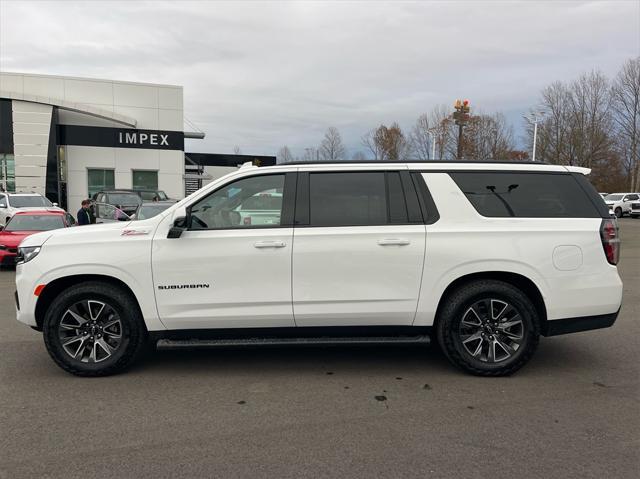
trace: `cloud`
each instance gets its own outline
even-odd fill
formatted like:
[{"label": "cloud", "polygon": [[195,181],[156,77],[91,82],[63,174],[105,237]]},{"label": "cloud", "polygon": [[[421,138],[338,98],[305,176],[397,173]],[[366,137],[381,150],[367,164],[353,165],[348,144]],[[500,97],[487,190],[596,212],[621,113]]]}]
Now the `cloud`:
[{"label": "cloud", "polygon": [[176,84],[185,86],[185,115],[208,133],[205,141],[193,141],[187,146],[197,151],[230,152],[237,143],[245,153],[273,154],[285,143],[300,155],[307,146],[316,146],[327,126],[338,126],[351,152],[360,149],[359,137],[375,125],[397,121],[407,130],[419,115],[433,106],[465,96],[485,112],[504,111],[514,122],[536,99],[541,88],[554,80],[570,79],[582,72],[597,68],[612,76],[625,59],[640,53],[640,6],[636,1],[578,2],[525,1],[521,2],[189,2],[0,2],[0,70],[19,71]]}]

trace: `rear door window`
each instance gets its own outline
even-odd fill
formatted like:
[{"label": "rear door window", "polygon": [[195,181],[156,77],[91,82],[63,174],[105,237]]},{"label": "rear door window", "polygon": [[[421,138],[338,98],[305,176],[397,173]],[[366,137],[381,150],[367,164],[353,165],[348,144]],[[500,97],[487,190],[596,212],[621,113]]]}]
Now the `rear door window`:
[{"label": "rear door window", "polygon": [[535,218],[542,217],[581,218],[602,217],[600,213],[585,191],[572,174],[541,173],[481,172],[453,172],[449,174],[477,211],[482,215],[488,217],[526,217]]},{"label": "rear door window", "polygon": [[388,223],[387,201],[385,176],[384,172],[343,172],[338,173],[311,173],[309,181],[309,203],[310,225],[323,227],[340,226],[383,225]]}]

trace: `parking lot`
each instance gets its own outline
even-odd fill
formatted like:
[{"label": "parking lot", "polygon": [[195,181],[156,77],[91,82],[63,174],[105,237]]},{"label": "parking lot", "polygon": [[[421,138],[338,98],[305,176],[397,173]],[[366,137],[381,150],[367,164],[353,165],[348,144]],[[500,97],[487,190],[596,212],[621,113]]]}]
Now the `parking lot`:
[{"label": "parking lot", "polygon": [[0,478],[37,477],[419,477],[640,477],[640,220],[624,219],[620,221],[623,242],[620,269],[625,285],[623,308],[617,323],[610,329],[544,339],[532,362],[512,378],[480,379],[452,369],[435,346],[427,350],[416,347],[259,349],[157,352],[124,375],[95,379],[76,378],[57,368],[45,350],[41,335],[14,321],[14,272],[0,271]]}]

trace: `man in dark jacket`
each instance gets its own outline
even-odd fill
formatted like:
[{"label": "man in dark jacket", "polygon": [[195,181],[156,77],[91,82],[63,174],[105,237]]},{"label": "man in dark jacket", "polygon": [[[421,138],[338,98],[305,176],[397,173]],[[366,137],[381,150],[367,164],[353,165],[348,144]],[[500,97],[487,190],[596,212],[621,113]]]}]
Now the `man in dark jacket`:
[{"label": "man in dark jacket", "polygon": [[81,207],[77,214],[77,225],[86,225],[91,224],[91,220],[89,212],[90,200],[86,199],[81,202]]}]

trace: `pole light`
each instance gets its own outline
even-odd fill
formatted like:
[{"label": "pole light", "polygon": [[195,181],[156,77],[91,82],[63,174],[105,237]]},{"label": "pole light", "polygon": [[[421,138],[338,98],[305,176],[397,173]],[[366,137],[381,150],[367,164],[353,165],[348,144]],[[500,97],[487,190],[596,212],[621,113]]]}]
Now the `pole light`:
[{"label": "pole light", "polygon": [[432,145],[431,160],[435,160],[436,139],[435,132],[432,130],[436,130],[433,128],[431,129],[426,130],[426,132],[431,138]]},{"label": "pole light", "polygon": [[536,160],[537,131],[538,127],[538,123],[541,123],[544,119],[545,112],[542,110],[538,111],[533,111],[528,114],[523,116],[525,120],[534,126],[533,136],[532,157],[532,161],[535,162]]}]

